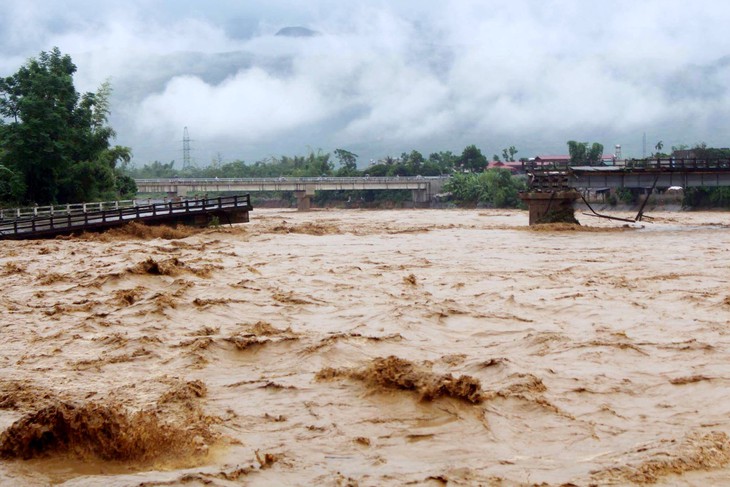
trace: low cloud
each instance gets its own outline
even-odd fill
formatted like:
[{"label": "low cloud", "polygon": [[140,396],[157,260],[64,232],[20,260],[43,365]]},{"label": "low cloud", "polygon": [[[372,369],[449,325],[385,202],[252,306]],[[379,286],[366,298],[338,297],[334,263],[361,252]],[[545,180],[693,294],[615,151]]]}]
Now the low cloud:
[{"label": "low cloud", "polygon": [[[77,87],[90,91],[110,77],[115,88],[112,120],[119,134],[119,142],[134,147],[137,162],[173,159],[184,127],[190,127],[202,163],[219,151],[229,158],[257,159],[278,151],[301,153],[308,146],[325,148],[349,147],[370,158],[392,151],[458,149],[474,142],[490,154],[512,144],[522,149],[520,153],[565,151],[566,139],[597,140],[609,147],[623,142],[625,154],[641,156],[641,133],[669,144],[704,142],[727,146],[726,129],[730,124],[730,90],[726,82],[730,69],[730,40],[722,33],[730,18],[730,7],[708,0],[698,0],[690,7],[678,0],[617,1],[604,4],[569,0],[497,2],[469,1],[448,4],[433,1],[388,3],[379,1],[360,7],[332,1],[256,3],[235,7],[237,2],[221,3],[202,12],[183,1],[175,10],[163,3],[108,3],[83,11],[91,3],[75,0],[67,10],[38,8],[39,2],[10,1],[11,18],[0,21],[0,67],[10,75],[25,58],[56,45],[73,57],[79,68]],[[273,35],[286,25],[304,25],[322,35],[292,39]],[[19,21],[28,27],[19,35]]]},{"label": "low cloud", "polygon": [[249,142],[279,134],[302,125],[317,123],[326,117],[333,108],[324,97],[323,93],[307,79],[295,77],[278,78],[257,67],[240,72],[216,85],[211,85],[196,77],[186,76],[176,77],[169,82],[162,93],[149,95],[139,106],[139,128],[148,132],[164,131],[170,127],[179,128],[181,123],[196,127],[197,136],[205,138],[230,138],[237,137]]}]

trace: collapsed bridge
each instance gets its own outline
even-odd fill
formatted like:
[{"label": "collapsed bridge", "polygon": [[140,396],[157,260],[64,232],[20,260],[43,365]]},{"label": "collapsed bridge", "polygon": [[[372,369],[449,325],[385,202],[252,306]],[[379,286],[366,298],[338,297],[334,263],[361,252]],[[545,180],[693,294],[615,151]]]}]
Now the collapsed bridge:
[{"label": "collapsed bridge", "polygon": [[31,212],[11,211],[4,211],[0,217],[0,240],[14,240],[47,238],[75,233],[104,230],[133,222],[149,224],[183,224],[199,226],[205,226],[215,219],[221,223],[244,223],[249,221],[249,212],[253,210],[249,194],[210,198],[204,198],[185,200],[177,199],[164,203],[133,204],[129,206],[119,205],[117,201],[113,206],[105,203],[70,205],[58,207],[33,208]]},{"label": "collapsed bridge", "polygon": [[[708,159],[697,159],[658,158],[656,159],[628,160],[612,166],[573,166],[563,163],[535,161],[525,162],[524,169],[528,176],[528,190],[520,196],[529,208],[531,225],[553,221],[574,221],[573,212],[573,202],[583,198],[581,191],[601,189],[630,188],[642,188],[652,190],[658,187],[666,188],[676,186],[684,188],[699,187],[715,187],[730,186],[730,158]],[[647,195],[635,220],[640,220],[648,197]]]}]

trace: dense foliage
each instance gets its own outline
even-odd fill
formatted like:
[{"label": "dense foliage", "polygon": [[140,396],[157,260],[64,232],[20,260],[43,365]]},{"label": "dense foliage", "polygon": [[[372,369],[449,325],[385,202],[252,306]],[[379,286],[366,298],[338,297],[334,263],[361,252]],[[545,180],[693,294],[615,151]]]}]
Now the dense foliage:
[{"label": "dense foliage", "polygon": [[455,173],[445,186],[446,190],[452,193],[452,197],[457,203],[475,205],[479,204],[491,207],[503,208],[520,206],[519,192],[525,190],[525,179],[512,176],[508,169],[495,168],[479,173]]},{"label": "dense foliage", "polygon": [[478,148],[474,145],[470,145],[465,148],[457,161],[457,163],[460,169],[467,172],[482,172],[488,163],[486,158]]},{"label": "dense foliage", "polygon": [[698,187],[694,188],[688,188],[684,190],[683,206],[691,208],[730,208],[730,187],[724,187],[710,188],[704,187]]},{"label": "dense foliage", "polygon": [[175,161],[164,163],[156,161],[138,168],[129,166],[126,173],[136,178],[196,177],[205,178],[223,177],[230,178],[263,177],[316,177],[325,176],[329,177],[396,176],[436,176],[444,174],[450,174],[453,170],[457,157],[448,151],[431,154],[427,160],[420,152],[414,150],[396,158],[388,157],[363,169],[357,167],[357,155],[344,149],[338,149],[334,151],[337,162],[333,164],[330,153],[312,152],[306,156],[289,156],[275,157],[249,164],[239,160],[223,164],[212,164],[204,168],[188,167],[181,169],[175,168]]},{"label": "dense foliage", "polygon": [[110,140],[116,135],[108,124],[110,84],[105,82],[96,93],[79,94],[74,87],[73,78],[76,68],[68,54],[63,56],[57,47],[50,52],[43,52],[36,58],[32,58],[13,75],[0,79],[0,201],[43,204],[118,198],[136,192],[134,181],[119,170],[117,164],[129,163],[131,149],[119,146],[111,147]]},{"label": "dense foliage", "polygon": [[589,144],[588,142],[577,142],[572,140],[567,142],[570,156],[570,161],[571,165],[598,165],[601,161],[604,148],[602,144],[598,143]]}]

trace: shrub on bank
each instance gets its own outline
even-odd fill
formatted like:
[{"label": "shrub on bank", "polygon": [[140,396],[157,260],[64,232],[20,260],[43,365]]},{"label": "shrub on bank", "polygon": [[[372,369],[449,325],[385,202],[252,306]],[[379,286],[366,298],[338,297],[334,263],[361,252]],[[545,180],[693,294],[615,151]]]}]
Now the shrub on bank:
[{"label": "shrub on bank", "polygon": [[509,170],[500,168],[495,168],[479,173],[455,173],[443,188],[451,193],[451,197],[458,205],[482,205],[497,208],[515,208],[522,207],[522,203],[519,197],[519,192],[526,190],[525,178],[518,176],[513,176]]},{"label": "shrub on bank", "polygon": [[682,203],[683,207],[698,208],[730,208],[730,188],[726,187],[711,188],[703,187],[698,187],[694,188],[686,188],[684,192],[684,197]]}]

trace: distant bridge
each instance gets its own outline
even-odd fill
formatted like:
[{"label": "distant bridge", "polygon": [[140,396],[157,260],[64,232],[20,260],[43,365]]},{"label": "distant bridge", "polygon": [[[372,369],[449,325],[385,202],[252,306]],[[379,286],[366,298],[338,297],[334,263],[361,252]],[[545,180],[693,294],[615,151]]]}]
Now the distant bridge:
[{"label": "distant bridge", "polygon": [[135,179],[139,193],[165,193],[169,195],[185,196],[190,193],[238,192],[289,191],[294,192],[297,198],[297,205],[300,210],[308,210],[311,205],[311,197],[318,191],[371,190],[411,190],[414,204],[427,204],[435,194],[441,193],[448,176],[428,177],[414,176],[416,177],[305,177],[301,178],[291,177],[267,178],[205,178],[199,179],[179,178],[157,179]]}]

